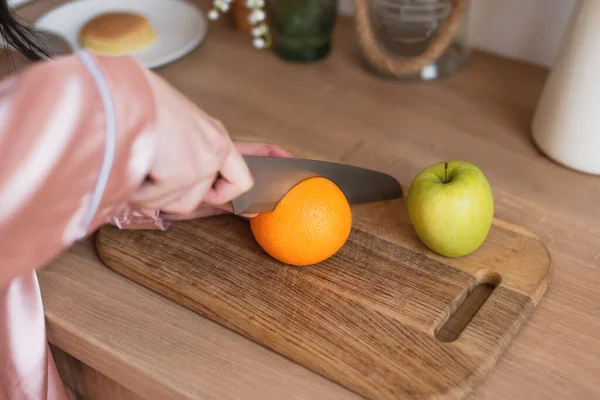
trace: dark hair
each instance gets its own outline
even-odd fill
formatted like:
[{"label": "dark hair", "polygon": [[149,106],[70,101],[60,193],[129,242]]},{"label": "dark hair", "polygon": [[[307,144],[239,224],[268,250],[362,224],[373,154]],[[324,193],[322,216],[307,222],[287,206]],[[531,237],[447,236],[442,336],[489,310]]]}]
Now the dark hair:
[{"label": "dark hair", "polygon": [[0,35],[8,46],[12,47],[28,59],[34,61],[40,60],[51,57],[43,47],[36,43],[37,36],[34,30],[18,20],[8,5],[8,0],[0,0]]}]

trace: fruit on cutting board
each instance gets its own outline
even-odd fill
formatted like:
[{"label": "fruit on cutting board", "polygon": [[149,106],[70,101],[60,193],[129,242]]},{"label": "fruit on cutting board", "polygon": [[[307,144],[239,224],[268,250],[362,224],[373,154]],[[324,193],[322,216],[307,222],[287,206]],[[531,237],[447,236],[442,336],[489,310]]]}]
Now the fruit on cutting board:
[{"label": "fruit on cutting board", "polygon": [[296,266],[305,266],[315,264],[327,259],[336,253],[345,243],[351,231],[352,215],[350,206],[343,192],[330,180],[320,177],[315,177],[303,181],[292,188],[281,200],[273,211],[259,214],[250,221],[251,230],[258,244],[272,257],[284,263]]},{"label": "fruit on cutting board", "polygon": [[484,242],[491,227],[494,211],[494,203],[491,188],[487,179],[481,170],[470,162],[458,161],[441,162],[427,167],[417,174],[409,186],[407,198],[408,212],[414,228],[419,238],[428,248],[441,255],[448,257],[458,257],[466,255],[478,249]]}]

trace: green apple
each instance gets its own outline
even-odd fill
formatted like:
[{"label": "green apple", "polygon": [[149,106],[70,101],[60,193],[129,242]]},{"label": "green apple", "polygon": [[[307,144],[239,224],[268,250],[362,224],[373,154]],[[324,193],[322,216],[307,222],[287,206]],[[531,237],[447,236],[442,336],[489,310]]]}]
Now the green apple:
[{"label": "green apple", "polygon": [[446,257],[459,257],[471,253],[480,247],[485,240],[491,227],[494,213],[494,203],[491,188],[488,181],[482,171],[470,162],[458,161],[442,162],[429,166],[417,174],[409,186],[407,198],[408,211],[411,222],[420,240],[431,250]]}]

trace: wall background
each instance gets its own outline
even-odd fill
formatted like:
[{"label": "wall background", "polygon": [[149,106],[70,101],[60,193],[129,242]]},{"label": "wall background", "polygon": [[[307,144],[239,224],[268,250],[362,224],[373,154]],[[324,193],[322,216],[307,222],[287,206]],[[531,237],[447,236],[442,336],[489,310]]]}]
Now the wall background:
[{"label": "wall background", "polygon": [[[512,58],[550,67],[557,51],[572,8],[575,0],[471,0],[470,39],[473,47]],[[339,0],[341,14],[349,14],[353,13],[353,0]]]}]

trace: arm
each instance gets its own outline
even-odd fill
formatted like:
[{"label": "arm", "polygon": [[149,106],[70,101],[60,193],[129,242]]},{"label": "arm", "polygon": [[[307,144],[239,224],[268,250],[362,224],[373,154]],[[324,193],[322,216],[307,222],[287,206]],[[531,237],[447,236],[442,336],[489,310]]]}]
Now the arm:
[{"label": "arm", "polygon": [[154,129],[156,109],[152,89],[142,68],[130,58],[102,58],[83,53],[83,59],[75,55],[33,65],[18,75],[5,79],[0,86],[0,288],[6,286],[11,279],[45,264],[65,248],[116,215],[127,211],[126,201],[146,177],[154,157],[156,137]]}]

